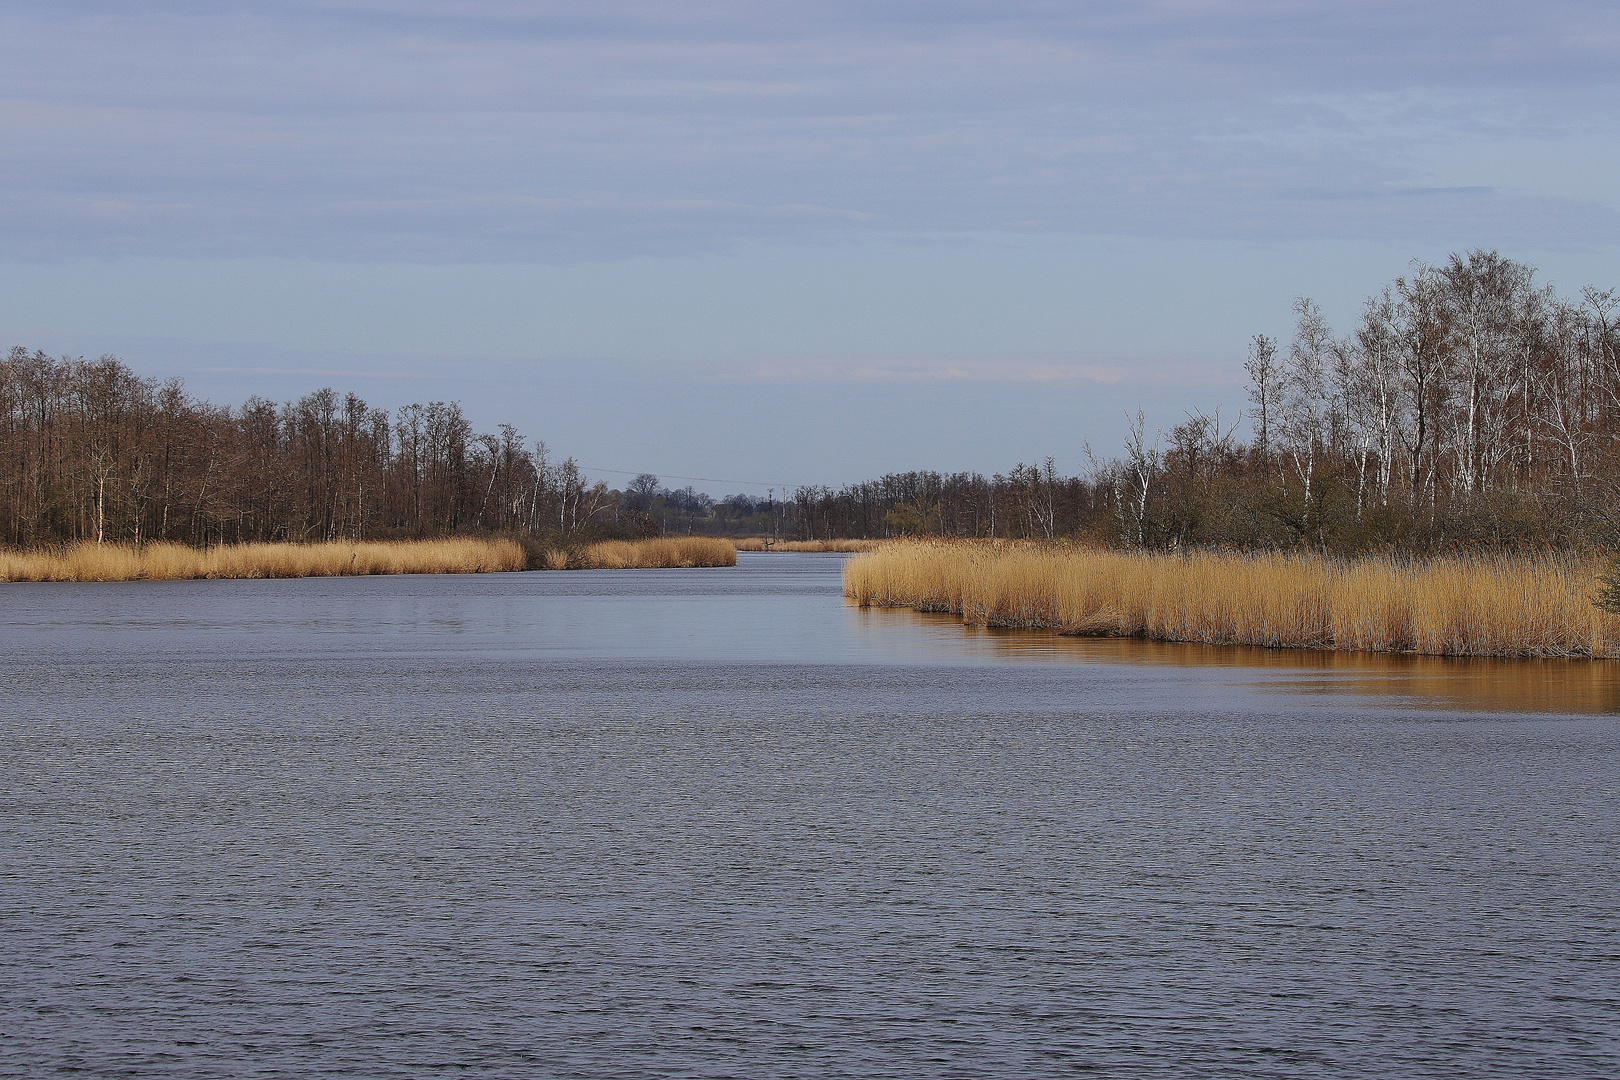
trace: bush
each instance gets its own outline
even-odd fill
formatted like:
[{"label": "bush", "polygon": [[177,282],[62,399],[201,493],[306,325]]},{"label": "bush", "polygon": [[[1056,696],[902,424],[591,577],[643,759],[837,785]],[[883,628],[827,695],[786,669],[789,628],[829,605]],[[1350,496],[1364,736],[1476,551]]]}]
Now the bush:
[{"label": "bush", "polygon": [[1605,570],[1599,574],[1600,589],[1593,603],[1600,609],[1620,615],[1620,553],[1612,556]]}]

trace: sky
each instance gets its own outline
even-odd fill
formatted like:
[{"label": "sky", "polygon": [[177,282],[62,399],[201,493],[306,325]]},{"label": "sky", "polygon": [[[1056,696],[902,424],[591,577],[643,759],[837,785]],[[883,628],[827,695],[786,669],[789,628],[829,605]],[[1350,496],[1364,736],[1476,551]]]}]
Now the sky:
[{"label": "sky", "polygon": [[614,484],[642,470],[716,494],[852,481],[907,468],[1002,470],[1051,455],[1065,472],[1083,471],[1085,445],[1113,454],[1135,410],[1166,430],[1193,408],[1233,415],[1246,403],[1241,364],[1253,333],[1288,336],[1293,298],[1309,294],[1344,331],[1366,296],[1419,261],[1481,246],[1530,262],[1563,291],[1620,283],[1620,8],[1604,3],[985,2],[520,2],[516,0],[79,3],[12,0],[0,12],[0,314],[3,340],[65,356],[116,354],[145,376],[178,378],[209,400],[291,399],[327,384],[389,409],[413,401],[458,400],[480,430],[508,422]]}]

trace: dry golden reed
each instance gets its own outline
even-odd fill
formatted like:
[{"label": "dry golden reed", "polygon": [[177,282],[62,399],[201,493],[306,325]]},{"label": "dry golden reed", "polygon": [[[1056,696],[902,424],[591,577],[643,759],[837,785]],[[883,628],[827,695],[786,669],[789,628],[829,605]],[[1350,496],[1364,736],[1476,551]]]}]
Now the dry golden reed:
[{"label": "dry golden reed", "polygon": [[1599,563],[1567,555],[1479,556],[1405,560],[1379,558],[1345,561],[1310,555],[1197,552],[1179,555],[969,542],[895,542],[845,564],[844,591],[862,605],[957,613],[970,625],[1050,629],[1063,634],[1136,636],[1169,641],[1459,656],[1620,658],[1620,618],[1593,607]]},{"label": "dry golden reed", "polygon": [[134,545],[81,543],[64,549],[18,552],[0,551],[0,581],[115,581],[214,578],[265,578],[422,573],[466,573],[524,570],[526,558],[520,545],[505,539],[447,538],[438,540],[300,544],[284,543],[252,543],[204,549],[169,543]]},{"label": "dry golden reed", "polygon": [[736,550],[752,552],[801,552],[822,553],[826,552],[857,553],[875,550],[883,541],[859,539],[841,539],[798,541],[772,541],[764,537],[751,537],[736,541]]},{"label": "dry golden reed", "polygon": [[633,569],[719,567],[735,566],[737,549],[731,541],[723,538],[688,536],[652,538],[635,541],[604,541],[590,545],[584,549],[581,565],[587,568],[606,569]]}]

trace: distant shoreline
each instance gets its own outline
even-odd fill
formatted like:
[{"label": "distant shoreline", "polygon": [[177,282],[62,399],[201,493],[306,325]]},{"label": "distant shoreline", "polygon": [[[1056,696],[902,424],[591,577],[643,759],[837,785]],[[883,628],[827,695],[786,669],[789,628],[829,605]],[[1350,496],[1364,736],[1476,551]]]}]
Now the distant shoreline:
[{"label": "distant shoreline", "polygon": [[863,553],[873,550],[886,541],[866,539],[786,540],[777,540],[767,537],[748,537],[734,541],[737,551],[789,553]]},{"label": "distant shoreline", "polygon": [[638,569],[735,566],[737,550],[730,540],[705,537],[653,538],[635,541],[603,541],[570,549],[523,545],[509,538],[450,537],[426,540],[295,543],[249,543],[201,548],[166,542],[142,545],[81,543],[59,548],[0,551],[0,582],[111,582],[212,579],[251,579],[420,574],[455,574],[577,569]]}]

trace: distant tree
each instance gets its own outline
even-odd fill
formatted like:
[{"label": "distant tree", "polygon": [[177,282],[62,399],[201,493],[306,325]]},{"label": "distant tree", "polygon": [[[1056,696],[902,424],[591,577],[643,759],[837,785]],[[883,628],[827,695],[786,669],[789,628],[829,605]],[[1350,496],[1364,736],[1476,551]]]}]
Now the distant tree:
[{"label": "distant tree", "polygon": [[1403,390],[1412,421],[1404,441],[1412,499],[1422,499],[1425,486],[1435,482],[1439,443],[1439,425],[1435,419],[1452,395],[1446,376],[1447,328],[1441,302],[1441,286],[1433,268],[1417,263],[1410,277],[1396,278],[1395,287],[1399,300],[1396,311]]},{"label": "distant tree", "polygon": [[1256,450],[1262,459],[1268,458],[1271,452],[1272,423],[1276,420],[1283,381],[1283,371],[1278,359],[1276,340],[1257,333],[1252,339],[1245,369],[1250,378],[1249,395],[1255,406],[1253,416],[1256,422]]},{"label": "distant tree", "polygon": [[649,473],[638,474],[627,486],[626,491],[630,509],[642,512],[650,511],[654,500],[662,489],[659,477]]},{"label": "distant tree", "polygon": [[1288,451],[1304,488],[1305,500],[1309,503],[1317,453],[1325,446],[1331,427],[1328,374],[1327,367],[1332,345],[1332,335],[1324,320],[1319,306],[1307,297],[1298,297],[1293,306],[1298,319],[1284,380],[1286,404],[1282,428]]},{"label": "distant tree", "polygon": [[1400,374],[1397,305],[1391,289],[1386,286],[1381,293],[1367,300],[1352,343],[1344,351],[1340,382],[1345,399],[1345,410],[1358,435],[1361,475],[1364,471],[1369,451],[1375,458],[1374,486],[1379,501],[1387,504],[1402,410],[1399,389]]}]

